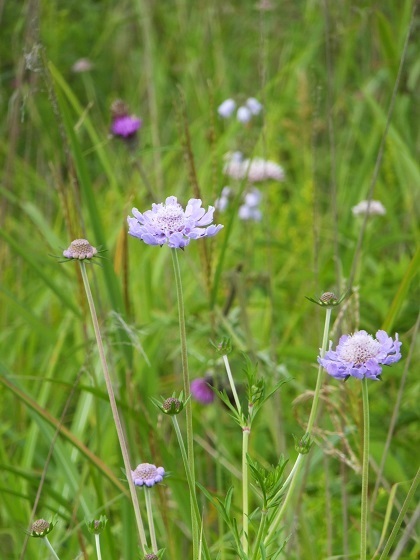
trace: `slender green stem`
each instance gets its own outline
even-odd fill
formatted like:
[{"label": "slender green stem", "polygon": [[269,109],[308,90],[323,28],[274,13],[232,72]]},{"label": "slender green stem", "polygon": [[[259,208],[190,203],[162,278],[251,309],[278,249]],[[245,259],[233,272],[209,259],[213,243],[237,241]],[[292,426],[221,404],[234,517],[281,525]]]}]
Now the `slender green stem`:
[{"label": "slender green stem", "polygon": [[129,487],[134,509],[139,536],[143,552],[146,553],[147,543],[143,524],[137,495],[134,483],[132,479],[130,461],[128,451],[115,397],[104,349],[97,316],[86,270],[85,264],[82,260],[80,264],[82,276],[94,328],[100,359],[110,402],[110,404],[123,458],[126,476]]},{"label": "slender green stem", "polygon": [[100,545],[100,536],[99,534],[95,534],[95,541],[97,556],[98,560],[102,560]]},{"label": "slender green stem", "polygon": [[368,388],[367,383],[368,381],[365,377],[362,381],[363,420],[363,453],[362,476],[361,514],[361,532],[360,555],[360,560],[366,560],[367,548],[367,535],[368,525],[367,521],[368,507],[368,486],[369,464],[369,409]]},{"label": "slender green stem", "polygon": [[[196,495],[195,480],[195,472],[192,417],[192,406],[190,396],[190,381],[189,377],[187,348],[184,303],[180,270],[177,250],[172,248],[171,252],[175,276],[176,290],[177,296],[180,334],[182,366],[184,398],[188,401],[185,407],[186,415],[187,449],[188,464],[192,482],[190,490],[191,496]],[[192,532],[193,544],[193,560],[198,560],[199,526],[197,525],[193,509],[194,498],[191,503]]]},{"label": "slender green stem", "polygon": [[[184,443],[182,435],[177,418],[174,414],[171,417],[177,438],[181,453],[183,461],[190,493],[191,501],[192,504],[197,526],[203,525],[199,509],[198,504],[196,493],[192,491],[193,485],[193,481],[191,475],[187,454]],[[210,556],[207,543],[203,533],[202,538],[203,546],[205,558],[209,560]]]},{"label": "slender green stem", "polygon": [[248,464],[247,459],[250,431],[249,426],[243,426],[243,433],[242,456],[242,487],[243,509],[243,524],[242,545],[245,555],[248,555],[249,545],[249,510],[248,487]]},{"label": "slender green stem", "polygon": [[256,539],[254,546],[254,550],[252,556],[252,560],[257,560],[260,546],[265,529],[267,520],[267,506],[265,503],[261,511],[261,518]]},{"label": "slender green stem", "polygon": [[241,416],[241,407],[240,403],[236,389],[233,378],[228,359],[227,355],[223,355],[223,359],[232,392],[238,412]]},{"label": "slender green stem", "polygon": [[[298,480],[298,476],[302,467],[305,455],[300,453],[297,458],[291,472],[277,495],[277,498],[288,486],[288,491],[281,507],[275,515],[271,523],[264,542],[267,544],[272,538],[273,534],[277,529],[285,513],[293,495]],[[307,435],[311,434],[317,415],[319,401],[323,378],[322,373],[322,367],[319,363],[315,392],[307,427]],[[326,352],[332,308],[327,308],[326,313],[321,351],[319,356],[323,357]]]},{"label": "slender green stem", "polygon": [[148,519],[149,529],[153,552],[156,554],[158,551],[157,543],[153,517],[153,512],[151,498],[151,489],[145,486],[145,496],[147,515]]},{"label": "slender green stem", "polygon": [[58,556],[52,546],[47,537],[45,536],[43,539],[47,547],[50,551],[53,556],[56,560],[60,560]]},{"label": "slender green stem", "polygon": [[406,497],[390,535],[383,550],[379,560],[384,560],[386,559],[397,535],[399,529],[403,521],[409,506],[415,494],[420,481],[420,469],[418,469]]}]

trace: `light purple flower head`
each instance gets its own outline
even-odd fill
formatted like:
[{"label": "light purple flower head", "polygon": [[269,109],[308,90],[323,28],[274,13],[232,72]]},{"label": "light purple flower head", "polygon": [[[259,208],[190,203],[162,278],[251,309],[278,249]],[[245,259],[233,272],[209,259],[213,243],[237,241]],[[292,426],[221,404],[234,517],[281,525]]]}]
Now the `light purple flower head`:
[{"label": "light purple flower head", "polygon": [[251,119],[253,113],[252,113],[250,108],[246,106],[242,106],[238,108],[237,113],[237,120],[242,123],[244,124],[248,123]]},{"label": "light purple flower head", "polygon": [[402,358],[400,351],[401,343],[398,339],[398,334],[395,335],[395,341],[383,330],[376,331],[376,339],[364,330],[356,332],[352,335],[343,335],[340,339],[336,349],[332,350],[330,341],[330,348],[325,354],[323,358],[318,357],[318,362],[333,378],[346,380],[350,376],[361,379],[366,378],[374,380],[379,380],[383,365],[389,365],[398,361]]},{"label": "light purple flower head", "polygon": [[190,386],[192,397],[197,401],[202,404],[210,404],[214,401],[215,395],[210,385],[212,380],[209,376],[204,378],[197,378],[192,381]]},{"label": "light purple flower head", "polygon": [[207,212],[201,206],[203,202],[199,199],[190,199],[185,209],[178,203],[176,196],[171,196],[166,199],[165,203],[153,204],[151,210],[141,213],[134,207],[132,211],[134,217],[128,216],[129,234],[142,240],[149,245],[162,245],[166,244],[171,248],[178,248],[182,249],[189,244],[191,239],[198,239],[204,237],[211,237],[216,235],[224,226],[211,224],[213,220],[214,206],[209,206]]},{"label": "light purple flower head", "polygon": [[136,134],[142,124],[142,120],[134,116],[124,115],[114,117],[112,123],[111,127],[111,131],[115,136],[119,136],[125,139],[129,138]]},{"label": "light purple flower head", "polygon": [[162,481],[165,475],[165,471],[163,467],[156,467],[155,465],[147,463],[143,463],[138,465],[134,471],[131,471],[133,483],[138,486],[142,486],[151,487],[158,483]]},{"label": "light purple flower head", "polygon": [[223,118],[229,118],[232,114],[236,107],[236,104],[234,100],[229,98],[230,99],[227,99],[223,102],[219,106],[217,110],[219,115]]},{"label": "light purple flower head", "polygon": [[246,105],[253,115],[257,115],[262,111],[263,107],[261,103],[255,98],[251,97],[247,99],[246,104]]}]

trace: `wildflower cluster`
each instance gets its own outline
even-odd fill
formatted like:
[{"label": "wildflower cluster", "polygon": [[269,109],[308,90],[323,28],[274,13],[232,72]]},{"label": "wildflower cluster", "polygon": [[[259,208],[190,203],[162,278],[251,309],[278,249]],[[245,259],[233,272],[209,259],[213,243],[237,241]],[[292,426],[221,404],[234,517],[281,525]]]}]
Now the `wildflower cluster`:
[{"label": "wildflower cluster", "polygon": [[[236,117],[238,121],[244,124],[248,123],[252,118],[254,116],[259,115],[262,111],[263,107],[261,103],[254,97],[249,97],[245,102],[245,103],[238,108],[236,113]],[[232,116],[236,109],[237,105],[234,99],[228,98],[220,104],[217,110],[220,117],[227,119]]]},{"label": "wildflower cluster", "polygon": [[283,181],[285,177],[284,169],[278,164],[272,161],[257,157],[249,159],[244,157],[241,152],[238,151],[226,154],[225,163],[223,170],[224,174],[233,179],[240,181],[245,179],[250,183],[263,182],[268,180]]}]

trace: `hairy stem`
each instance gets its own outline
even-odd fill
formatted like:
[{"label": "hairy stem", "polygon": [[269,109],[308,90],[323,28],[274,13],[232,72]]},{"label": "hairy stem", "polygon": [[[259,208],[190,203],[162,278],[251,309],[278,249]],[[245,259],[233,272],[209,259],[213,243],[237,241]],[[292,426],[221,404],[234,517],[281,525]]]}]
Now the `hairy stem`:
[{"label": "hairy stem", "polygon": [[113,388],[106,358],[98,320],[86,270],[85,262],[81,261],[80,264],[83,282],[85,289],[91,315],[97,343],[99,355],[102,367],[111,407],[113,417],[123,458],[126,476],[129,487],[134,509],[139,536],[143,552],[146,553],[147,543],[143,524],[137,495],[134,483],[132,479],[130,461],[125,437],[120,418]]},{"label": "hairy stem", "polygon": [[363,453],[362,476],[361,514],[361,531],[360,554],[360,560],[366,560],[367,548],[367,532],[368,528],[367,524],[368,504],[368,486],[369,464],[369,405],[367,380],[365,377],[362,381],[363,420]]},{"label": "hairy stem", "polygon": [[[305,454],[299,453],[291,472],[278,493],[283,493],[285,488],[289,487],[282,506],[275,515],[271,523],[264,542],[267,544],[271,540],[274,533],[282,520],[293,495],[298,480],[298,476],[302,466]],[[319,363],[315,392],[307,427],[307,435],[311,434],[316,418],[323,378],[322,373],[322,367]],[[329,328],[332,309],[327,307],[324,328],[322,347],[319,355],[323,357],[326,351],[328,339]]]},{"label": "hairy stem", "polygon": [[[175,277],[178,306],[179,323],[181,347],[182,370],[184,397],[186,401],[185,412],[186,410],[187,455],[189,468],[191,479],[191,486],[190,491],[192,496],[196,496],[195,479],[195,470],[193,440],[192,413],[192,408],[190,396],[190,383],[188,365],[184,303],[178,254],[176,249],[171,249]],[[199,559],[198,558],[199,528],[196,521],[193,509],[193,498],[191,504],[192,531],[193,545],[193,560]]]},{"label": "hairy stem", "polygon": [[147,514],[149,527],[150,536],[152,545],[152,549],[155,554],[158,552],[155,529],[154,525],[153,514],[151,499],[151,489],[145,486],[145,497]]}]

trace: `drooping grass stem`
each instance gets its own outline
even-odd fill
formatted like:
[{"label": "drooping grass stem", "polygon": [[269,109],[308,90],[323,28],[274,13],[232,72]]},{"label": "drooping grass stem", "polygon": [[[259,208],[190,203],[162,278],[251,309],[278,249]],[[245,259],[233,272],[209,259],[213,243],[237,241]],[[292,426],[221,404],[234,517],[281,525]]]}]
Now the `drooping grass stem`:
[{"label": "drooping grass stem", "polygon": [[[265,540],[266,545],[271,540],[274,533],[282,520],[293,495],[298,479],[299,474],[306,454],[299,453],[295,463],[287,479],[280,489],[279,494],[283,492],[288,486],[288,491],[281,507],[275,515],[270,524]],[[323,378],[321,363],[318,368],[317,380],[311,409],[306,432],[306,436],[310,436],[317,416],[319,401]],[[324,328],[322,345],[320,353],[321,359],[324,355],[327,347],[329,330],[332,308],[327,306]]]},{"label": "drooping grass stem", "polygon": [[370,421],[369,416],[369,409],[368,388],[367,384],[368,380],[365,378],[361,380],[362,386],[363,418],[363,451],[362,474],[361,516],[361,530],[360,553],[360,560],[366,560],[367,548],[367,538],[368,524],[367,520],[368,508],[368,486],[369,464],[369,425]]},{"label": "drooping grass stem", "polygon": [[181,349],[182,370],[184,397],[186,401],[185,409],[186,413],[187,456],[189,469],[191,478],[191,487],[190,485],[191,501],[192,535],[193,541],[193,560],[198,559],[199,530],[193,510],[193,503],[196,498],[195,477],[194,449],[193,442],[192,407],[190,398],[190,381],[189,377],[186,332],[184,303],[181,276],[177,250],[171,249],[175,278],[178,307],[179,322]]},{"label": "drooping grass stem", "polygon": [[89,307],[93,324],[100,359],[110,402],[113,417],[123,458],[125,470],[134,509],[139,537],[143,552],[146,553],[147,543],[143,524],[137,495],[134,483],[132,480],[129,454],[120,418],[113,388],[106,358],[98,320],[86,270],[85,262],[81,261],[80,264],[82,277]]}]

